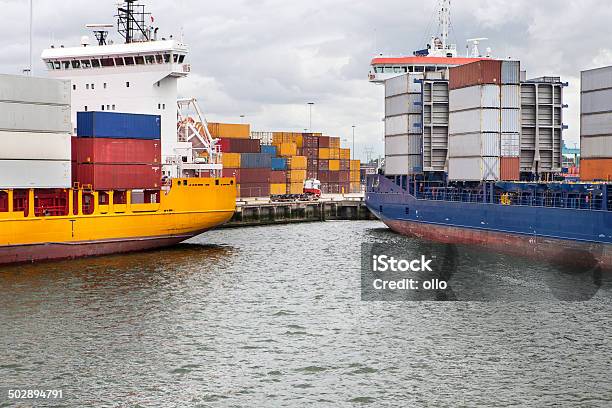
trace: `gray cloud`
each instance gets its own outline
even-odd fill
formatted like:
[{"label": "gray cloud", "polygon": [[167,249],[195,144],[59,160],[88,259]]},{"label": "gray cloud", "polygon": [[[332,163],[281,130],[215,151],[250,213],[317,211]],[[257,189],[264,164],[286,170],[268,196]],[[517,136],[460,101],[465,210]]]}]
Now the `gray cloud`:
[{"label": "gray cloud", "polygon": [[[148,6],[165,35],[183,33],[191,49],[192,76],[181,81],[181,92],[186,96],[196,96],[203,102],[210,120],[237,121],[242,113],[256,130],[300,130],[308,126],[308,100],[316,103],[313,113],[313,127],[326,133],[350,139],[351,125],[357,125],[357,153],[361,158],[367,145],[382,153],[382,118],[384,111],[381,87],[369,84],[366,77],[372,56],[379,53],[405,55],[423,46],[429,34],[436,31],[437,23],[429,24],[434,16],[435,1],[380,0],[376,2],[337,0],[287,1],[273,0],[228,0],[221,2],[150,0]],[[530,76],[559,75],[571,83],[566,92],[566,102],[570,105],[564,121],[571,127],[564,136],[571,145],[579,139],[579,70],[612,63],[612,47],[608,44],[612,8],[597,0],[565,1],[541,0],[537,2],[524,0],[463,0],[452,4],[452,36],[461,51],[465,49],[465,39],[476,36],[490,38],[484,46],[491,46],[495,55],[519,58]],[[115,1],[35,0],[35,74],[44,75],[44,67],[37,56],[50,44],[76,45],[86,32],[84,24],[91,22],[114,22]],[[28,63],[28,0],[1,0],[3,36],[0,40],[0,65],[4,73],[19,73]]]}]

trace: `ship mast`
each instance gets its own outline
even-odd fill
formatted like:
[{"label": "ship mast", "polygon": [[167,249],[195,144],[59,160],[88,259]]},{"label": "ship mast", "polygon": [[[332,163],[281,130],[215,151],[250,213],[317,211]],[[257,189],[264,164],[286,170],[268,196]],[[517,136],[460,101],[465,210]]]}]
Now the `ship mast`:
[{"label": "ship mast", "polygon": [[450,0],[441,0],[441,4],[440,15],[439,19],[441,27],[441,31],[442,49],[446,51],[448,41],[450,21]]}]

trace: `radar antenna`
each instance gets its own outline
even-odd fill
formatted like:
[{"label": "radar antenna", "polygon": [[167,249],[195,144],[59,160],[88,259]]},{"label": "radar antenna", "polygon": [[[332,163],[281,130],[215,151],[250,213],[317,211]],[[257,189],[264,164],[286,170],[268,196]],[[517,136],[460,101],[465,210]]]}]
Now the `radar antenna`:
[{"label": "radar antenna", "polygon": [[151,28],[145,25],[145,18],[150,16],[151,14],[145,12],[145,6],[137,3],[137,0],[125,0],[123,6],[119,5],[117,16],[117,24],[119,33],[124,37],[126,44],[141,41],[150,41]]},{"label": "radar antenna", "polygon": [[114,27],[113,24],[86,24],[86,28],[92,29],[93,32],[97,40],[99,47],[107,44],[106,40],[108,36],[109,31],[106,29]]},{"label": "radar antenna", "polygon": [[479,45],[481,41],[488,40],[488,38],[481,37],[483,38],[476,38],[468,39],[466,40],[468,44],[467,47],[468,51],[467,52],[467,57],[470,57],[469,52],[469,43],[472,43],[472,55],[470,55],[474,58],[477,58],[482,57],[479,50],[478,45]]}]

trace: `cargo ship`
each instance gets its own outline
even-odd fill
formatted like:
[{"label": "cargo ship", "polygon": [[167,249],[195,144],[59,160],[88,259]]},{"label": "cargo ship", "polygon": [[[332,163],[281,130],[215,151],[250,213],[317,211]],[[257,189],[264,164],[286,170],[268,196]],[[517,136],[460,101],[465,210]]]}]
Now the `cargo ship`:
[{"label": "cargo ship", "polygon": [[96,44],[92,45],[89,37],[83,36],[79,47],[52,46],[41,54],[51,78],[1,75],[0,80],[0,226],[0,264],[78,257],[135,251],[173,245],[229,221],[235,211],[236,187],[234,178],[222,176],[222,156],[217,141],[211,137],[206,120],[195,99],[178,99],[177,80],[187,76],[192,68],[186,61],[188,46],[172,38],[158,38],[158,28],[150,25],[144,6],[129,0],[118,7],[117,22],[123,42],[115,43],[108,38],[110,24],[87,25],[94,33]]},{"label": "cargo ship", "polygon": [[472,60],[457,60],[453,51],[457,47],[446,45],[450,2],[442,1],[440,12],[441,40],[434,39],[433,46],[393,63],[405,65],[396,70],[380,67],[389,61],[373,58],[369,80],[385,85],[385,162],[378,175],[368,176],[366,188],[366,202],[369,209],[390,228],[400,234],[451,244],[465,244],[519,256],[527,256],[575,266],[612,268],[612,189],[609,184],[612,161],[601,157],[612,145],[612,120],[591,117],[594,112],[605,116],[611,110],[609,99],[599,95],[612,87],[612,72],[588,71],[582,73],[582,107],[588,106],[590,110],[582,115],[583,146],[588,146],[591,155],[598,154],[578,183],[562,182],[562,132],[567,128],[563,123],[563,90],[566,85],[556,76],[528,79],[517,60],[499,60],[486,56]]}]

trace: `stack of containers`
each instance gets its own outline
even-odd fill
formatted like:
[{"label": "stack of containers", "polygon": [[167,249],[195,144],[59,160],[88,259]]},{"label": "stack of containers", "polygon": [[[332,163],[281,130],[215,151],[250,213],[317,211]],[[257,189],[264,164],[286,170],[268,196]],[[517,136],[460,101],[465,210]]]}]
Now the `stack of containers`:
[{"label": "stack of containers", "polygon": [[27,188],[39,188],[44,189],[67,188],[71,187],[71,136],[72,128],[70,114],[70,82],[66,81],[7,75],[0,75],[0,159],[0,188],[14,189]]},{"label": "stack of containers", "polygon": [[587,181],[598,180],[612,181],[612,66],[581,72],[581,138],[580,142],[581,150],[580,173],[581,180]]},{"label": "stack of containers", "polygon": [[356,193],[361,192],[361,177],[360,160],[350,160],[350,193]]},{"label": "stack of containers", "polygon": [[288,159],[287,186],[287,192],[290,194],[302,194],[303,192],[304,182],[307,177],[307,160],[306,156],[293,156]]},{"label": "stack of containers", "polygon": [[[271,158],[271,155],[267,153],[240,153],[240,167],[236,168],[223,167],[223,177],[235,177],[236,179],[238,197],[244,198],[249,197],[264,197],[270,195]],[[222,155],[225,156],[227,152]]]},{"label": "stack of containers", "polygon": [[520,88],[510,82],[508,87],[503,86],[502,71],[505,71],[504,77],[506,81],[518,83],[520,74],[517,61],[483,60],[450,69],[449,88],[449,163],[448,176],[450,180],[471,181],[494,181],[500,179],[500,164],[502,133],[504,133],[506,150],[504,151],[509,157],[504,174],[507,179],[518,179],[518,164],[515,147],[520,129]]},{"label": "stack of containers", "polygon": [[521,97],[520,74],[520,61],[504,61],[501,62],[501,88],[500,92],[501,102],[501,132],[500,141],[501,145],[500,154],[500,180],[512,181],[513,180],[518,181],[520,178],[520,142],[521,120]]},{"label": "stack of containers", "polygon": [[423,74],[415,73],[410,73],[385,80],[385,175],[404,175],[422,173],[422,87]]},{"label": "stack of containers", "polygon": [[316,134],[308,133],[303,135],[303,142],[302,153],[307,159],[307,179],[318,179],[318,171],[319,167],[318,163],[319,157],[319,138]]},{"label": "stack of containers", "polygon": [[77,112],[77,137],[72,139],[73,182],[85,186],[89,186],[95,190],[158,189],[161,184],[161,118],[157,115],[151,115],[88,111],[90,112]]}]

